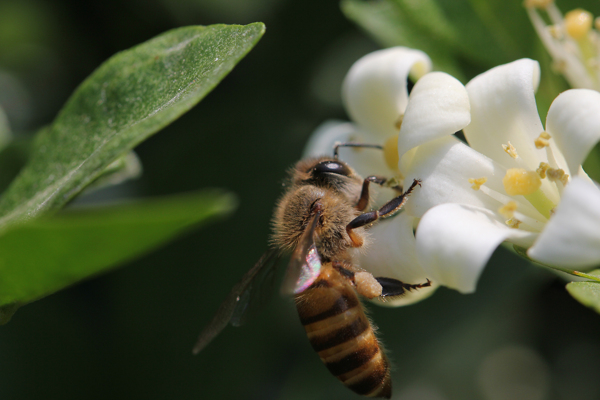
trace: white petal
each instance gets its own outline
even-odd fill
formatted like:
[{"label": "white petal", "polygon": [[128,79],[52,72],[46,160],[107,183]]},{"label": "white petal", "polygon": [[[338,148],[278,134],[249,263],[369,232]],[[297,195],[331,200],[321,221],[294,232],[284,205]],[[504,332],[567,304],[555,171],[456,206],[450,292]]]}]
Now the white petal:
[{"label": "white petal", "polygon": [[561,203],[557,206],[556,211],[535,243],[528,251],[528,255],[533,259],[551,265],[567,267],[589,267],[600,265],[600,190],[596,185],[588,183],[582,178],[574,177],[564,189]]},{"label": "white petal", "polygon": [[398,149],[400,157],[409,150],[428,141],[453,134],[468,125],[470,121],[470,111],[469,98],[464,86],[456,79],[446,73],[434,72],[426,75],[417,82],[411,93],[399,136],[398,143]]},{"label": "white petal", "polygon": [[571,173],[576,173],[589,152],[600,139],[600,95],[597,91],[586,89],[573,89],[562,93],[554,100],[549,110],[546,122],[546,128],[556,142],[557,146],[565,158]]},{"label": "white petal", "polygon": [[330,120],[323,123],[317,127],[309,139],[307,144],[304,149],[303,158],[325,156],[333,156],[333,147],[336,142],[346,142],[353,141],[357,136],[355,126],[351,123],[334,120]]},{"label": "white petal", "polygon": [[[412,284],[425,283],[428,277],[417,261],[413,223],[414,219],[405,213],[401,213],[393,218],[379,221],[369,230],[369,243],[366,249],[362,250],[355,257],[358,266],[370,272],[377,277],[385,277],[397,279],[403,282]],[[412,291],[393,301],[387,301],[382,305],[395,306],[410,304],[429,296],[438,285],[432,284],[433,286]]]},{"label": "white petal", "polygon": [[[336,142],[357,142],[373,144],[384,144],[379,138],[374,138],[373,135],[361,131],[352,123],[336,121],[327,121],[319,126],[311,136],[304,150],[303,158],[323,156],[333,156],[333,147]],[[393,172],[389,169],[379,149],[339,148],[339,159],[347,163],[363,177],[371,175],[379,175],[387,177],[393,176]]]},{"label": "white petal", "polygon": [[462,203],[492,209],[498,209],[502,204],[486,195],[481,191],[472,190],[469,178],[487,177],[486,186],[498,191],[504,191],[501,181],[506,172],[504,168],[466,145],[453,136],[447,136],[417,147],[412,162],[407,169],[407,178],[404,183],[407,188],[414,178],[423,180],[421,186],[415,189],[405,205],[405,211],[414,216],[420,217],[428,210],[437,205],[445,203]]},{"label": "white petal", "polygon": [[503,150],[502,145],[510,142],[516,149],[519,156],[530,170],[536,169],[541,161],[546,161],[546,152],[535,148],[534,141],[543,130],[537,109],[534,95],[538,85],[540,72],[538,62],[528,59],[523,59],[496,67],[474,78],[466,86],[470,98],[471,108],[471,124],[464,129],[465,136],[470,146],[508,168],[513,167],[522,167]]},{"label": "white petal", "polygon": [[[516,201],[518,208],[518,212],[530,218],[529,228],[540,231],[547,219],[541,214],[522,196],[506,196],[502,181],[507,169],[466,145],[453,136],[448,136],[417,147],[411,164],[407,164],[407,177],[404,182],[404,187],[408,187],[414,179],[421,179],[422,183],[420,187],[415,188],[404,207],[405,211],[411,215],[419,217],[432,207],[445,203],[460,203],[488,209],[495,213],[503,206],[510,201]],[[472,188],[469,178],[487,178],[485,183],[478,191]]]},{"label": "white petal", "polygon": [[400,47],[395,47],[368,54],[356,62],[349,71],[345,79],[342,91],[342,96],[350,116],[362,129],[380,137],[384,139],[398,132],[396,125],[399,118],[404,112],[408,100],[407,79],[411,70],[415,71],[428,72],[431,68],[431,62],[427,55],[421,51]]},{"label": "white petal", "polygon": [[457,204],[443,204],[432,209],[425,214],[419,224],[416,235],[416,247],[419,261],[429,276],[438,283],[460,291],[464,293],[470,293],[474,291],[479,277],[487,262],[498,245],[506,239],[524,240],[535,235],[518,229],[512,229],[507,226],[488,210],[470,206]]}]

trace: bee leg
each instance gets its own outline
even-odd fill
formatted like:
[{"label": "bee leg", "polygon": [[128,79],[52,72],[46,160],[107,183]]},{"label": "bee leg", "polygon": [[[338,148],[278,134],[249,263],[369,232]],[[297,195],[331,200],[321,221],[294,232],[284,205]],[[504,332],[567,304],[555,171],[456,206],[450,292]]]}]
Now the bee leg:
[{"label": "bee leg", "polygon": [[332,261],[332,267],[338,271],[342,276],[350,280],[354,283],[354,279],[355,273],[350,269],[351,265],[342,261],[340,261],[334,260],[336,261]]},{"label": "bee leg", "polygon": [[361,194],[358,202],[356,206],[356,210],[362,211],[366,208],[369,202],[369,196],[370,198],[369,189],[369,184],[372,182],[381,185],[385,184],[387,179],[383,177],[373,176],[368,176],[363,182]]},{"label": "bee leg", "polygon": [[389,297],[400,296],[404,294],[408,291],[425,287],[431,286],[431,282],[428,278],[426,283],[418,284],[408,284],[398,280],[392,278],[378,277],[379,278],[374,278],[382,287],[381,297]]},{"label": "bee leg", "polygon": [[354,272],[345,267],[342,261],[333,261],[332,266],[344,277],[351,281],[359,294],[369,299],[382,296],[383,290],[382,286],[372,274],[366,271]]},{"label": "bee leg", "polygon": [[393,215],[399,211],[406,201],[408,197],[415,187],[421,184],[421,180],[415,179],[408,190],[386,203],[378,210],[364,213],[360,215],[353,220],[346,226],[346,230],[351,240],[354,247],[359,247],[364,243],[362,239],[351,230],[373,223],[380,218],[385,218]]}]

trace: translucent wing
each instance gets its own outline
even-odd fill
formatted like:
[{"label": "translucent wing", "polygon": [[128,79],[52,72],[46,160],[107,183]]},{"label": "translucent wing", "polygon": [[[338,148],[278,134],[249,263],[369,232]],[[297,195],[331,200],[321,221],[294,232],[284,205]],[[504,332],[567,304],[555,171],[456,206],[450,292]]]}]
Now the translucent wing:
[{"label": "translucent wing", "polygon": [[234,286],[225,300],[221,305],[216,314],[208,325],[201,333],[193,349],[193,353],[197,354],[207,345],[230,323],[235,326],[240,326],[246,319],[250,309],[256,309],[255,304],[263,302],[266,297],[262,292],[261,287],[266,284],[272,284],[276,266],[281,257],[280,252],[275,249],[270,249],[263,255],[250,271],[245,274],[241,281]]},{"label": "translucent wing", "polygon": [[297,294],[302,292],[312,284],[316,280],[320,273],[321,269],[321,261],[315,243],[315,231],[321,215],[320,210],[312,216],[297,245],[291,257],[290,261],[282,287],[282,293],[287,294]]}]

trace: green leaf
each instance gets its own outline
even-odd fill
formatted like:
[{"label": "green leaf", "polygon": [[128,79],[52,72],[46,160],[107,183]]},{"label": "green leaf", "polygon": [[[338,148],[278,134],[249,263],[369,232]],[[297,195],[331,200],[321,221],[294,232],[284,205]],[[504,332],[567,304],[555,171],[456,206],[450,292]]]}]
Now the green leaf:
[{"label": "green leaf", "polygon": [[[600,282],[591,282],[574,282],[568,283],[566,287],[569,293],[578,301],[584,305],[594,309],[596,312],[600,313]],[[600,279],[600,270],[596,270],[589,273],[590,275],[594,275]]]},{"label": "green leaf", "polygon": [[4,110],[0,106],[0,150],[4,148],[12,139],[12,135],[10,127]]},{"label": "green leaf", "polygon": [[385,47],[397,46],[399,45],[419,49],[427,53],[432,60],[435,69],[442,70],[451,74],[459,79],[465,79],[449,48],[445,46],[438,46],[430,37],[428,31],[417,25],[395,2],[388,0],[373,2],[367,2],[360,0],[343,0],[341,4],[342,10],[347,17],[355,22],[371,35]]},{"label": "green leaf", "polygon": [[78,281],[108,270],[150,251],[181,232],[205,223],[211,218],[224,216],[235,208],[236,200],[231,194],[213,190],[102,207],[73,209],[50,216],[37,219],[17,226],[0,236],[0,323],[7,321],[18,306],[50,294]]},{"label": "green leaf", "polygon": [[31,153],[32,145],[31,139],[14,139],[7,144],[7,146],[0,150],[0,193],[7,189],[7,188],[15,178],[27,162]]},{"label": "green leaf", "polygon": [[549,269],[567,274],[581,278],[591,279],[591,280],[600,282],[600,275],[594,275],[594,273],[587,273],[563,267],[559,267],[554,265],[549,265],[536,260],[531,259],[528,255],[527,252],[528,249],[514,244],[510,247],[520,256],[527,260],[533,264]]},{"label": "green leaf", "polygon": [[59,208],[105,171],[108,165],[148,137],[176,119],[198,102],[218,84],[258,41],[264,32],[264,25],[259,22],[245,26],[223,25],[184,27],[167,32],[142,44],[117,54],[103,64],[77,88],[49,129],[41,131],[37,137],[31,159],[0,200],[0,227],[5,227],[8,223],[26,220],[45,212]]},{"label": "green leaf", "polygon": [[137,155],[134,151],[130,151],[121,156],[111,163],[107,167],[98,178],[87,186],[83,191],[86,193],[109,186],[116,185],[131,179],[135,179],[140,177],[142,173],[142,165]]},{"label": "green leaf", "polygon": [[342,8],[348,18],[356,22],[386,47],[400,45],[407,46],[425,51],[431,57],[435,68],[447,72],[464,81],[464,77],[494,66],[527,56],[532,45],[532,40],[536,39],[521,2],[497,2],[485,0],[458,0],[452,1],[430,0],[384,0],[376,1],[354,0],[342,0]]}]

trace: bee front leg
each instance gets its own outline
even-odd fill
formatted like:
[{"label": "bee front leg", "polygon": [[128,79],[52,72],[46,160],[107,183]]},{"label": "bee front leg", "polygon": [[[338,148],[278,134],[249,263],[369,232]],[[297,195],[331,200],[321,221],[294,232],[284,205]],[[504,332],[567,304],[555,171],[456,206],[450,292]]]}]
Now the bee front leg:
[{"label": "bee front leg", "polygon": [[[381,218],[385,218],[393,215],[399,211],[406,201],[408,197],[415,187],[421,184],[421,180],[415,179],[408,190],[383,205],[380,209],[361,214],[353,220],[346,226],[346,230],[354,247],[358,247],[362,246],[363,242],[362,238],[361,238],[352,231],[355,229],[370,224]],[[368,191],[367,193],[367,199],[368,197]]]},{"label": "bee front leg", "polygon": [[[377,184],[381,186],[385,185],[387,181],[387,178],[376,176],[369,176],[364,179],[362,187],[361,194],[356,206],[356,210],[362,211],[366,208],[369,202],[370,197],[369,188],[369,184],[372,182]],[[391,188],[400,193],[403,193],[402,187],[398,185]]]}]

